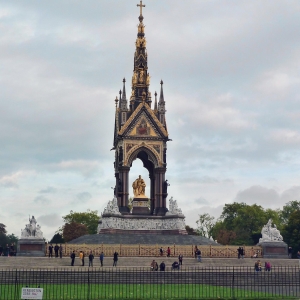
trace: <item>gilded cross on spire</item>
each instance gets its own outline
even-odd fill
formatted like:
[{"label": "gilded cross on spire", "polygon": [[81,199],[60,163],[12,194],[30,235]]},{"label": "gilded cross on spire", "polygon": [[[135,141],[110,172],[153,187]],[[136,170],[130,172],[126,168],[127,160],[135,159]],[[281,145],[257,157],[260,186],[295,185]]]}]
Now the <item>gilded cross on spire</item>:
[{"label": "gilded cross on spire", "polygon": [[145,7],[147,5],[143,5],[141,0],[139,5],[138,3],[137,6],[140,7],[140,16],[142,16],[142,7]]}]

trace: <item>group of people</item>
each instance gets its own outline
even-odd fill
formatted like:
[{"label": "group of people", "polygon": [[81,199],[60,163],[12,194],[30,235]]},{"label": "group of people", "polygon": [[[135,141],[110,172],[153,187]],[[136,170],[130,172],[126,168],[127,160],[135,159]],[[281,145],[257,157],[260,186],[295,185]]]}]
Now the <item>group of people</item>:
[{"label": "group of people", "polygon": [[16,254],[15,243],[11,243],[11,245],[7,244],[6,244],[4,248],[1,244],[0,246],[0,256],[16,256]]},{"label": "group of people", "polygon": [[[254,268],[256,272],[258,272],[262,271],[262,266],[260,260],[257,260],[254,265]],[[266,261],[265,264],[264,268],[266,269],[264,270],[270,272],[271,270],[271,263],[268,261]]]},{"label": "group of people", "polygon": [[60,243],[59,247],[57,243],[54,247],[51,243],[48,247],[48,258],[53,257],[53,251],[54,249],[55,257],[55,258],[59,258],[58,257],[62,258],[63,250],[63,248],[61,244]]},{"label": "group of people", "polygon": [[[158,264],[155,260],[153,260],[150,265],[151,272],[152,271],[158,271],[158,269],[161,271],[165,271],[166,267],[165,263],[163,260],[160,264],[158,268]],[[174,261],[171,266],[171,270],[178,270],[180,269],[180,265],[182,265],[182,255],[179,256],[181,256],[181,260],[177,261]]]},{"label": "group of people", "polygon": [[[167,253],[167,255],[165,256],[170,257],[171,253],[171,250],[169,246],[166,251]],[[161,247],[159,251],[160,251],[160,256],[163,256],[164,252],[164,249]]]},{"label": "group of people", "polygon": [[[81,262],[81,266],[84,266],[85,264],[85,255],[84,251],[80,251],[79,256],[79,258]],[[91,250],[88,256],[89,263],[89,267],[93,267],[94,256],[92,251]],[[73,251],[70,256],[71,260],[71,266],[74,266],[74,264],[76,256],[75,251]],[[114,260],[113,266],[117,266],[118,257],[118,253],[116,251],[114,254],[113,262]],[[104,254],[102,251],[100,255],[99,254],[99,258],[101,266],[102,268],[103,266],[104,258]]]}]

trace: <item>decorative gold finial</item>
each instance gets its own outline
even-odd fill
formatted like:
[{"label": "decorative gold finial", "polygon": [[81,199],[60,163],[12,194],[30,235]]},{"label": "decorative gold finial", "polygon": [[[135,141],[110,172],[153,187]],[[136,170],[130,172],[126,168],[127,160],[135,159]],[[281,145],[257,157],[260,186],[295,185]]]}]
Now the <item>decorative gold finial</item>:
[{"label": "decorative gold finial", "polygon": [[140,16],[142,16],[142,7],[145,7],[147,5],[143,5],[141,0],[139,5],[138,3],[137,6],[138,7],[140,7]]}]

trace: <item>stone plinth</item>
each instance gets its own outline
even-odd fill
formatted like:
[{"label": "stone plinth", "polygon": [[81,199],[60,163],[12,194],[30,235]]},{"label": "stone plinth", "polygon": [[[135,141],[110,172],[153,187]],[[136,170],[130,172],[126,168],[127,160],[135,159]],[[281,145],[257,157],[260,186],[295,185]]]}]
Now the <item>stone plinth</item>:
[{"label": "stone plinth", "polygon": [[17,256],[24,256],[41,257],[45,256],[45,241],[42,239],[37,239],[29,238],[27,239],[20,239],[18,242],[18,247]]},{"label": "stone plinth", "polygon": [[150,214],[150,210],[148,206],[148,199],[146,198],[134,198],[132,201],[132,215],[148,215]]},{"label": "stone plinth", "polygon": [[184,216],[182,215],[154,216],[156,215],[128,215],[106,214],[102,216],[99,222],[98,229],[98,233],[102,234],[109,233],[109,234],[116,233],[136,234],[140,233],[142,234],[169,235],[178,235],[187,234],[185,227],[185,223]]},{"label": "stone plinth", "polygon": [[262,248],[262,256],[265,258],[278,258],[282,259],[284,258],[288,258],[288,247],[286,243],[282,242],[274,242],[270,241],[268,242],[262,242],[256,245],[263,247]]}]

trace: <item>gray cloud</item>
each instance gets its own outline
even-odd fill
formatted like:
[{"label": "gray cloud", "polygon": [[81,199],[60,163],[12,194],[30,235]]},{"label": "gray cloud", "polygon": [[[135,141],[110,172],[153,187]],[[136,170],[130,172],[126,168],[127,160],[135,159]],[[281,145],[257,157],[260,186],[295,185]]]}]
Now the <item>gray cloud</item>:
[{"label": "gray cloud", "polygon": [[203,205],[207,205],[208,203],[208,202],[205,198],[201,197],[198,198],[193,201],[197,204]]},{"label": "gray cloud", "polygon": [[82,192],[76,195],[76,201],[85,202],[89,201],[92,197],[92,195],[88,192]]},{"label": "gray cloud", "polygon": [[51,186],[48,186],[48,187],[39,191],[39,193],[43,193],[47,194],[56,193],[57,191],[57,189]]},{"label": "gray cloud", "polygon": [[62,218],[59,214],[53,213],[51,214],[47,214],[39,216],[37,220],[39,224],[46,226],[53,227],[53,226],[57,227],[57,224],[61,224],[62,222]]},{"label": "gray cloud", "polygon": [[33,201],[36,203],[45,204],[49,204],[50,202],[50,201],[47,197],[43,196],[39,196],[35,197]]}]

